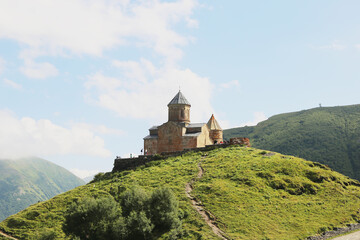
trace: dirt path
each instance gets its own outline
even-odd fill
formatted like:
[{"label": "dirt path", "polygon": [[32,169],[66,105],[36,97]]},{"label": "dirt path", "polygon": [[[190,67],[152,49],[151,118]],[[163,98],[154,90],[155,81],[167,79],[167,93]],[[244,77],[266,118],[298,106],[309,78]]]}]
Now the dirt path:
[{"label": "dirt path", "polygon": [[229,238],[225,237],[225,233],[220,229],[216,226],[216,219],[214,215],[204,209],[203,205],[200,200],[198,200],[189,194],[193,191],[193,187],[192,186],[194,182],[202,177],[204,173],[204,169],[202,168],[201,163],[206,156],[202,156],[201,161],[198,163],[198,167],[199,171],[197,177],[197,179],[193,179],[188,183],[186,185],[185,189],[186,195],[191,201],[191,203],[194,209],[202,216],[206,223],[210,226],[214,233],[222,239],[228,240]]},{"label": "dirt path", "polygon": [[10,239],[17,240],[19,240],[11,236],[6,234],[0,230],[0,235],[4,236]]},{"label": "dirt path", "polygon": [[350,234],[338,237],[333,238],[332,240],[359,240],[360,238],[360,231],[358,231],[356,232],[350,233]]}]

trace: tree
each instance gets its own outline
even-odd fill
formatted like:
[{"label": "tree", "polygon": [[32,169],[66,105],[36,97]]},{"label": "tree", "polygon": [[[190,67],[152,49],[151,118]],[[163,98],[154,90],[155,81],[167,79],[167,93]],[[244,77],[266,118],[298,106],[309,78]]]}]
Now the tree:
[{"label": "tree", "polygon": [[121,206],[123,210],[123,216],[125,217],[129,216],[131,211],[139,212],[142,211],[147,212],[148,209],[149,195],[145,190],[137,186],[135,186],[121,194],[120,198],[121,202]]},{"label": "tree", "polygon": [[150,201],[149,208],[150,206],[151,219],[154,224],[158,229],[165,230],[174,229],[180,227],[181,223],[179,216],[179,205],[177,200],[173,192],[168,187],[159,188],[154,190],[151,196]]},{"label": "tree", "polygon": [[79,237],[81,239],[87,239],[91,240],[102,239],[123,239],[125,234],[125,225],[124,220],[121,215],[121,211],[116,201],[111,197],[103,197],[98,199],[90,198],[86,198],[77,203],[72,203],[65,214],[65,221],[63,227],[64,232],[67,234]]},{"label": "tree", "polygon": [[126,219],[126,224],[128,231],[127,239],[150,239],[152,236],[152,232],[154,228],[154,226],[151,221],[152,220],[147,217],[147,214],[143,211],[135,212],[137,211],[131,211],[129,215]]}]

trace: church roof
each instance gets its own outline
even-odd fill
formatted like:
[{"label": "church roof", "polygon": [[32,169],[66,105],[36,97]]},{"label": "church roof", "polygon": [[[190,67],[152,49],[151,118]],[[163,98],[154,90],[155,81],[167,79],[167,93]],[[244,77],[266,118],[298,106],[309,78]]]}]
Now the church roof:
[{"label": "church roof", "polygon": [[168,107],[169,105],[182,104],[188,105],[192,106],[190,104],[181,92],[180,90],[173,99],[169,102]]},{"label": "church roof", "polygon": [[204,123],[190,123],[190,124],[185,127],[187,128],[200,128],[206,124]]},{"label": "church roof", "polygon": [[207,124],[210,130],[222,130],[222,129],[219,124],[215,118],[213,114],[212,115]]},{"label": "church roof", "polygon": [[194,137],[202,135],[201,134],[201,132],[197,132],[193,133],[187,133],[183,136],[186,137]]},{"label": "church roof", "polygon": [[147,139],[157,139],[158,137],[158,135],[149,135],[143,138],[144,140]]}]

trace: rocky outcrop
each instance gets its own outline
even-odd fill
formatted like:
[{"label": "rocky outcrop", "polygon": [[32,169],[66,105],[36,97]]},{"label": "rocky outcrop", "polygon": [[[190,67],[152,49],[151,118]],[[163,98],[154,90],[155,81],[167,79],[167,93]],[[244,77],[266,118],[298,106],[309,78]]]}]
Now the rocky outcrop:
[{"label": "rocky outcrop", "polygon": [[230,145],[238,145],[250,147],[251,145],[250,146],[250,142],[249,138],[242,137],[239,137],[235,138],[230,138]]}]

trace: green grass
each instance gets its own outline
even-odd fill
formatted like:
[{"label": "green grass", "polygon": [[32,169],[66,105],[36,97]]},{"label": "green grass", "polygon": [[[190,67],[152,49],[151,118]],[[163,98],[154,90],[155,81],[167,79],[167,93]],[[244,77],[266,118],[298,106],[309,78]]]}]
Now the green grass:
[{"label": "green grass", "polygon": [[243,127],[224,130],[224,137],[228,139],[232,137],[249,137],[253,147],[259,148],[296,156],[325,164],[347,176],[360,180],[360,105],[352,105],[350,106],[326,107],[316,108],[297,112],[275,115],[253,127]]},{"label": "green grass", "polygon": [[0,235],[0,240],[9,240],[11,239],[4,236]]},{"label": "green grass", "polygon": [[[314,234],[350,223],[353,223],[360,219],[358,211],[360,207],[360,183],[342,175],[322,165],[294,157],[277,154],[271,156],[266,151],[235,146],[223,149],[217,149],[207,152],[208,156],[203,160],[202,165],[205,170],[203,178],[195,182],[194,194],[216,218],[219,226],[225,233],[233,239],[301,239]],[[181,210],[184,212],[183,227],[188,233],[186,239],[217,239],[207,225],[192,207],[185,195],[185,184],[198,175],[197,165],[203,153],[189,153],[181,157],[174,157],[150,163],[134,170],[111,174],[105,174],[101,179],[57,196],[47,201],[36,204],[0,223],[0,228],[21,239],[36,239],[38,232],[44,229],[52,229],[56,231],[59,239],[66,237],[61,229],[64,212],[71,202],[89,196],[95,196],[112,195],[116,198],[122,192],[134,185],[138,185],[148,190],[152,190],[160,186],[167,186],[171,188],[179,201]],[[167,239],[167,234],[163,234],[159,239]]]}]

